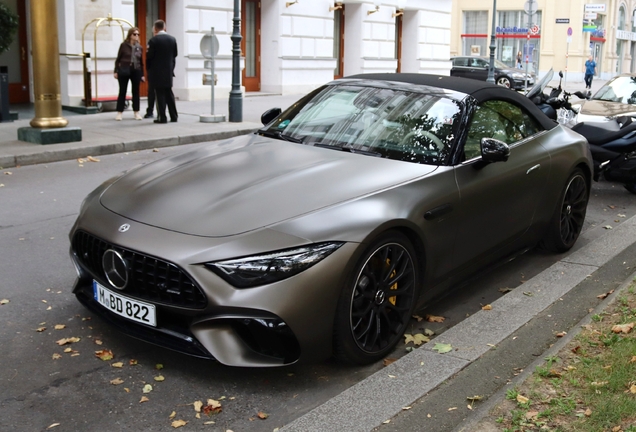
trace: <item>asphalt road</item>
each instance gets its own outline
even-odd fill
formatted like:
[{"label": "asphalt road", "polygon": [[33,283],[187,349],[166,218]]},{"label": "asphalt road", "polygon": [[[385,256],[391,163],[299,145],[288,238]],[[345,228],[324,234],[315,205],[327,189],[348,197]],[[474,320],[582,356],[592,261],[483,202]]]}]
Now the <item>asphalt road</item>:
[{"label": "asphalt road", "polygon": [[[170,352],[126,337],[91,316],[75,299],[70,291],[76,275],[68,255],[68,233],[84,196],[104,180],[128,168],[183,150],[183,147],[104,156],[97,162],[70,161],[0,170],[0,242],[3,258],[0,262],[0,298],[11,301],[0,307],[0,336],[4,342],[0,365],[0,429],[38,431],[57,423],[55,431],[72,430],[172,430],[171,421],[181,419],[189,421],[185,430],[242,431],[271,431],[304,414],[383,367],[381,363],[365,367],[346,367],[332,362],[275,369],[236,369]],[[562,257],[530,252],[469,283],[429,308],[426,312],[446,317],[445,323],[413,322],[408,332],[416,333],[428,328],[439,334],[502,295],[499,288],[515,288]],[[619,185],[600,183],[594,185],[584,234],[575,249],[602,236],[612,226],[636,214],[636,200]],[[219,400],[224,411],[210,417],[196,418],[193,403],[208,399]],[[95,350],[110,349],[115,357],[111,362],[95,358]],[[81,339],[77,342],[61,346],[55,342],[73,336]],[[401,345],[392,356],[397,358],[406,352]],[[142,388],[151,383],[153,391],[143,394]],[[112,367],[114,362],[123,362],[123,368]],[[268,414],[268,419],[259,419],[259,412]],[[117,377],[124,382],[118,385],[111,384]],[[437,408],[440,412],[448,408],[440,404]],[[128,363],[133,359],[138,362],[133,367]],[[160,374],[164,381],[154,381]],[[65,325],[57,331],[55,325]]]}]

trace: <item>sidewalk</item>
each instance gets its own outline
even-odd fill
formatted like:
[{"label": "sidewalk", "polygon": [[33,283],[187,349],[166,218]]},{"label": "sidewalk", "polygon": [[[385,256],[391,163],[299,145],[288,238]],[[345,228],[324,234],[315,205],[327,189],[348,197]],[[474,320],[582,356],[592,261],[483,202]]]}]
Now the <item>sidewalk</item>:
[{"label": "sidewalk", "polygon": [[[69,121],[68,126],[81,128],[83,140],[78,142],[44,145],[18,141],[18,128],[27,127],[34,116],[33,104],[9,108],[19,113],[19,120],[0,124],[0,169],[33,164],[46,163],[83,157],[116,153],[218,140],[249,133],[262,126],[260,119],[261,114],[269,108],[278,107],[285,109],[303,95],[293,95],[287,96],[253,93],[243,98],[243,122],[201,123],[198,116],[211,113],[211,101],[176,101],[179,118],[178,123],[154,124],[152,118],[135,122],[131,109],[124,111],[123,121],[115,122],[115,112],[108,112],[86,115],[78,114],[63,110],[61,115]],[[215,104],[215,114],[224,114],[228,119],[228,99],[216,99]],[[147,106],[146,101],[142,100],[140,113],[144,114]]]}]

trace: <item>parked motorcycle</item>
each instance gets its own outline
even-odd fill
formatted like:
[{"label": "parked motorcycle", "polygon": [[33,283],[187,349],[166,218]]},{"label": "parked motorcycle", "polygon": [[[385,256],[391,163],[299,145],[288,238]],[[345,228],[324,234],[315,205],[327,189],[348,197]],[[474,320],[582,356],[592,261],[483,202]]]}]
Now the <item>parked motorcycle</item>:
[{"label": "parked motorcycle", "polygon": [[565,92],[560,85],[563,74],[559,72],[560,79],[558,87],[552,89],[549,95],[544,95],[544,90],[552,78],[553,74],[552,68],[545,77],[539,81],[526,96],[550,118],[570,128],[585,137],[588,141],[594,162],[594,180],[598,181],[601,175],[608,181],[622,183],[630,193],[636,194],[636,121],[631,117],[618,117],[611,121],[599,123],[573,123],[577,113],[570,103],[570,98],[573,94],[582,99],[588,95],[579,91],[572,93]]}]

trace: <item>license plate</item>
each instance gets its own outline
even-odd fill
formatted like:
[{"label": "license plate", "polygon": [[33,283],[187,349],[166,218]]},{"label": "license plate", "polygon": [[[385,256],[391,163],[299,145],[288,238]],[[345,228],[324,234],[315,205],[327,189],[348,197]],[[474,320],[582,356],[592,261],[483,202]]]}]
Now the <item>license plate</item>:
[{"label": "license plate", "polygon": [[151,304],[128,298],[110,290],[101,285],[97,281],[93,281],[94,298],[100,304],[112,312],[131,320],[148,325],[156,327],[156,319],[155,306]]}]

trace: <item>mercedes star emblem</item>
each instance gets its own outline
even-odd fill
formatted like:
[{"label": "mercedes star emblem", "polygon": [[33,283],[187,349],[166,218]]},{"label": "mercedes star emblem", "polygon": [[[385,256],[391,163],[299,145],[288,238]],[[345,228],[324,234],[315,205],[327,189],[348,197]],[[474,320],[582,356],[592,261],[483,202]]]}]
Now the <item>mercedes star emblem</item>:
[{"label": "mercedes star emblem", "polygon": [[128,267],[126,262],[119,252],[109,249],[103,254],[102,263],[106,278],[113,287],[121,290],[125,288],[128,282]]},{"label": "mercedes star emblem", "polygon": [[130,229],[130,225],[128,224],[124,224],[119,227],[118,231],[123,233],[124,232],[128,231]]}]

